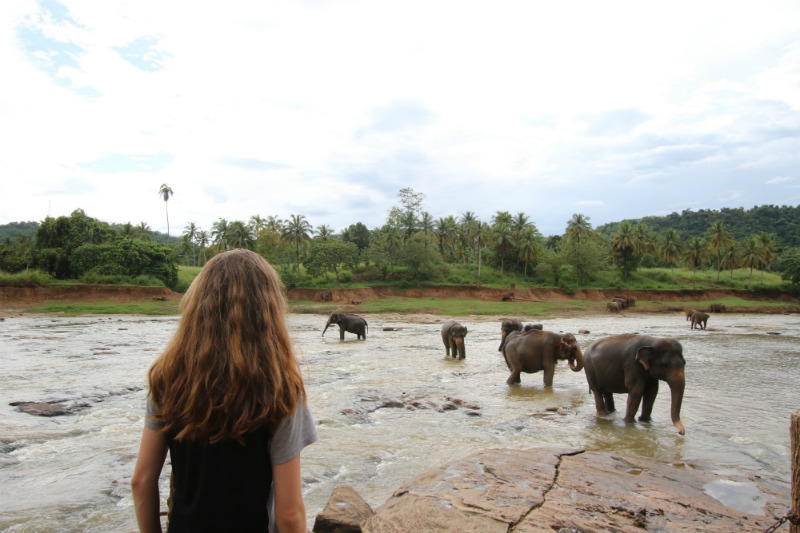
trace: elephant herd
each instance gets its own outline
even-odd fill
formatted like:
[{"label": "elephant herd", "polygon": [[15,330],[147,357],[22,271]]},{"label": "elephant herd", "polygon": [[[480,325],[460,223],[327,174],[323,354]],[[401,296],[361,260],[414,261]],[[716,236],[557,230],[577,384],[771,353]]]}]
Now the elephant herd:
[{"label": "elephant herd", "polygon": [[[513,385],[521,383],[520,373],[543,372],[544,386],[553,386],[554,371],[558,360],[566,360],[571,370],[575,372],[584,371],[590,390],[594,397],[597,414],[602,416],[615,411],[614,394],[628,394],[624,420],[632,423],[641,404],[640,421],[649,421],[658,390],[660,381],[666,382],[671,392],[671,419],[681,436],[686,433],[680,417],[685,385],[684,369],[685,365],[681,344],[677,340],[637,334],[624,334],[605,337],[595,341],[582,352],[574,335],[543,330],[541,323],[524,325],[518,320],[506,320],[501,323],[501,341],[498,351],[502,352],[510,374],[506,384]],[[455,320],[448,320],[442,324],[441,334],[446,356],[462,360],[466,357],[465,339],[468,329]],[[358,339],[366,339],[367,323],[361,316],[332,313],[327,322],[323,334],[331,324],[339,324],[341,341],[346,332],[356,334]],[[692,311],[691,318],[694,325],[696,319],[704,329],[708,314]]]}]

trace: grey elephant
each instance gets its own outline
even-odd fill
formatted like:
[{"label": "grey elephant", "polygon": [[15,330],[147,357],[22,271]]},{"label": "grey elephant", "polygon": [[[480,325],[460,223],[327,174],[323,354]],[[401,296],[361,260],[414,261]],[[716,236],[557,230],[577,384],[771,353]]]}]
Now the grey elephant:
[{"label": "grey elephant", "polygon": [[531,330],[527,332],[512,332],[507,335],[503,349],[504,358],[511,373],[507,381],[508,386],[521,382],[520,373],[534,373],[543,371],[543,380],[546,387],[552,386],[556,363],[560,359],[568,361],[570,369],[578,373],[583,367],[583,356],[574,336],[570,333],[564,334],[541,330]]},{"label": "grey elephant", "polygon": [[594,397],[598,415],[605,415],[615,411],[613,394],[628,393],[625,422],[633,422],[641,402],[642,408],[639,421],[650,421],[653,406],[658,390],[659,381],[665,381],[671,389],[671,418],[680,434],[685,434],[685,429],[680,419],[680,413],[685,387],[685,361],[680,343],[673,339],[634,334],[624,334],[599,339],[588,347],[584,355],[585,372],[589,387]]},{"label": "grey elephant", "polygon": [[619,302],[615,301],[610,301],[612,302],[607,303],[606,309],[609,311],[614,312],[619,312],[620,310],[620,306]]},{"label": "grey elephant", "polygon": [[356,334],[358,339],[366,339],[366,334],[368,330],[368,325],[365,319],[356,315],[349,315],[342,313],[336,312],[331,314],[322,333],[324,337],[325,332],[331,324],[338,324],[340,329],[340,340],[344,340],[344,336],[345,332]]},{"label": "grey elephant", "polygon": [[695,311],[691,316],[691,329],[695,329],[695,325],[700,329],[706,330],[706,325],[709,315],[703,312],[699,311]]},{"label": "grey elephant", "polygon": [[539,323],[529,323],[529,324],[524,325],[523,332],[527,332],[533,330],[543,330],[543,324]]},{"label": "grey elephant", "polygon": [[464,340],[468,332],[467,328],[454,320],[447,320],[442,326],[441,330],[442,340],[446,349],[446,357],[450,356],[452,350],[452,357],[459,359],[464,359],[466,355]]}]

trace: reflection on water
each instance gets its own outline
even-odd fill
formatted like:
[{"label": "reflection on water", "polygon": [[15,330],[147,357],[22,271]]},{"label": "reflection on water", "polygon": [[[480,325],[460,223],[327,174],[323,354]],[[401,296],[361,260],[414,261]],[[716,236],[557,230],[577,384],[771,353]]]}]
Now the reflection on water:
[{"label": "reflection on water", "polygon": [[[366,342],[348,334],[342,343],[337,331],[321,336],[326,317],[293,314],[288,321],[303,364],[309,401],[321,439],[303,453],[304,489],[310,524],[336,486],[350,484],[373,506],[380,506],[403,481],[428,469],[484,448],[554,446],[629,453],[681,462],[700,461],[777,473],[788,480],[790,413],[800,407],[799,317],[791,316],[712,315],[707,331],[691,331],[682,314],[632,317],[623,315],[543,320],[545,329],[575,333],[582,350],[602,336],[631,332],[678,338],[685,348],[687,382],[682,414],[687,435],[679,436],[669,418],[669,388],[661,387],[650,423],[625,424],[618,413],[598,419],[583,372],[572,373],[563,361],[557,366],[553,388],[543,388],[542,374],[523,374],[520,386],[506,386],[508,371],[498,348],[500,337],[500,320],[460,319],[469,329],[466,360],[447,359],[439,331],[443,318],[413,323],[402,317],[367,317],[371,328]],[[3,503],[0,529],[12,531],[135,531],[129,485],[142,424],[147,368],[167,342],[177,323],[176,318],[93,317],[76,319],[12,318],[0,323],[0,499]],[[82,401],[91,406],[72,415],[48,418],[23,414],[8,404],[17,401]],[[743,485],[711,484],[708,493],[743,511],[760,512],[759,498]],[[750,498],[753,507],[742,508],[738,502]],[[624,396],[616,397],[618,410],[626,404]],[[167,492],[164,472],[162,494]]]}]

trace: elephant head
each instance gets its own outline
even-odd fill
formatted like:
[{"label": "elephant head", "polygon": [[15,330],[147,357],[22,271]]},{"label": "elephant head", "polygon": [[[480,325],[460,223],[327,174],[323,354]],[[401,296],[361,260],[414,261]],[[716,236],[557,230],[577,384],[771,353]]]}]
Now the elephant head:
[{"label": "elephant head", "polygon": [[331,324],[339,324],[342,319],[344,315],[341,313],[332,313],[330,316],[322,333],[322,336],[324,336],[325,332]]},{"label": "elephant head", "polygon": [[523,328],[522,324],[520,320],[513,319],[503,321],[501,325],[501,343],[497,351],[502,351],[504,345],[508,334],[515,331],[521,331]]},{"label": "elephant head", "polygon": [[648,376],[667,382],[671,392],[671,416],[673,423],[681,435],[685,434],[685,429],[680,419],[680,414],[685,386],[685,377],[684,373],[685,363],[680,343],[671,339],[660,339],[652,346],[641,346],[636,353],[636,359],[644,368]]},{"label": "elephant head", "polygon": [[567,333],[562,336],[560,346],[558,350],[558,357],[561,359],[567,359],[570,369],[575,372],[580,372],[583,368],[583,356],[581,351],[573,334]]}]

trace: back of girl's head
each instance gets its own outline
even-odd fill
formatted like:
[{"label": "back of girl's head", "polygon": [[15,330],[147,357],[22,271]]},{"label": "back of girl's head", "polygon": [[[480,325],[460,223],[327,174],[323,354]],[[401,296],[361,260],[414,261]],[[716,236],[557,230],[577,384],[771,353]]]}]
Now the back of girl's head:
[{"label": "back of girl's head", "polygon": [[150,370],[151,399],[159,409],[159,418],[166,423],[166,429],[176,432],[179,438],[208,439],[212,442],[239,438],[244,434],[266,424],[275,425],[292,413],[303,394],[302,379],[292,349],[285,320],[286,303],[280,278],[271,265],[256,253],[241,248],[216,255],[208,262],[189,287],[181,303],[182,318],[172,341]]}]

